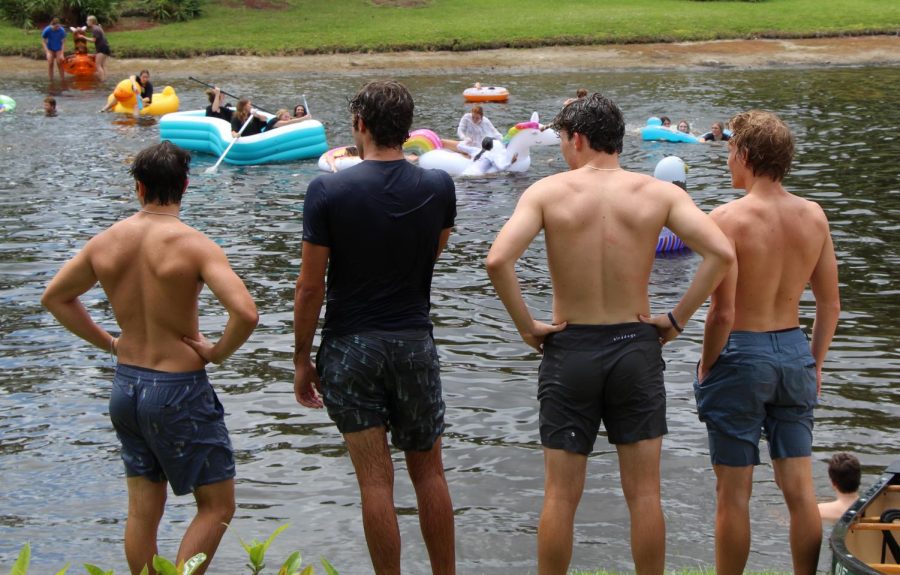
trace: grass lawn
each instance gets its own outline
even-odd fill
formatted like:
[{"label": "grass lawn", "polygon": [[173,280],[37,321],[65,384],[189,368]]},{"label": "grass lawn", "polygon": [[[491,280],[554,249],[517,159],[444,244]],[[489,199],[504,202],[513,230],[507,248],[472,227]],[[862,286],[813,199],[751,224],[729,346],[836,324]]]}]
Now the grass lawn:
[{"label": "grass lawn", "polygon": [[[282,0],[206,0],[200,19],[137,30],[117,31],[115,26],[106,26],[114,57],[183,57],[226,54],[291,55],[338,52],[414,50],[467,50],[487,48],[664,41],[680,41],[759,37],[802,37],[900,32],[900,2],[892,0],[770,0],[757,2],[674,0],[567,0],[558,3],[545,0]],[[22,55],[43,58],[38,30],[25,31],[0,21],[0,55]]]}]

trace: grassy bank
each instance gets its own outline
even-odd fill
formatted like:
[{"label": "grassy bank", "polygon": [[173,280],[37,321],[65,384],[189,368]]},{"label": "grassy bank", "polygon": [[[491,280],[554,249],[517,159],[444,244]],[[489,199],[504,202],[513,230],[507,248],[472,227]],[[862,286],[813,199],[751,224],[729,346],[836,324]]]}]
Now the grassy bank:
[{"label": "grassy bank", "polygon": [[[147,29],[118,31],[114,25],[107,30],[115,57],[182,57],[229,54],[282,55],[405,50],[469,50],[487,48],[699,40],[758,37],[809,37],[829,35],[900,34],[900,3],[895,0],[828,0],[826,10],[820,0],[766,0],[758,2],[671,0],[569,0],[560,3],[543,0],[343,0],[206,0],[203,17],[193,21],[156,26]],[[43,58],[38,30],[24,31],[0,22],[0,55],[20,55]]]}]

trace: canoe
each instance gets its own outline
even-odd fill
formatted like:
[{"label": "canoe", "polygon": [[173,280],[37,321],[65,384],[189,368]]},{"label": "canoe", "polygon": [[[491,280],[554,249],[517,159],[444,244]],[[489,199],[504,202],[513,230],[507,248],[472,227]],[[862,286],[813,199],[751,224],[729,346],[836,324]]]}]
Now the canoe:
[{"label": "canoe", "polygon": [[900,574],[900,510],[900,460],[888,466],[876,483],[847,510],[834,526],[829,540],[832,553],[830,575],[865,575]]},{"label": "canoe", "polygon": [[[254,165],[317,158],[328,150],[324,126],[318,120],[308,120],[249,136],[242,136],[237,140],[224,158],[224,162],[235,165]],[[167,114],[160,119],[160,139],[170,141],[186,150],[220,156],[233,140],[230,123],[219,118],[207,117],[204,110],[193,110]]]}]

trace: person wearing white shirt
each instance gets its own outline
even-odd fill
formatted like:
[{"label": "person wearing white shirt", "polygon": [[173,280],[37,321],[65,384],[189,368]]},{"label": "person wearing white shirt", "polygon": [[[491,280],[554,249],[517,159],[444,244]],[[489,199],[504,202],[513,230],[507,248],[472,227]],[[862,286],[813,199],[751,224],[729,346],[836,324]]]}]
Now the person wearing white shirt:
[{"label": "person wearing white shirt", "polygon": [[457,131],[460,141],[442,139],[443,146],[454,151],[462,152],[470,156],[478,154],[481,150],[481,142],[487,137],[498,139],[502,139],[502,135],[484,115],[481,105],[474,105],[469,113],[464,114],[459,123]]}]

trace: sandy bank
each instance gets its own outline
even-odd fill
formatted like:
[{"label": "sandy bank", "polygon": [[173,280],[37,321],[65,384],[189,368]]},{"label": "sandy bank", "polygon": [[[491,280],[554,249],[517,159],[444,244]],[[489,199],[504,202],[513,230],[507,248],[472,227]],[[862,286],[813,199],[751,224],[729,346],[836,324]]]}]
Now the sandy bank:
[{"label": "sandy bank", "polygon": [[[158,76],[176,77],[217,72],[246,73],[360,72],[409,70],[459,72],[471,70],[539,71],[544,70],[564,71],[646,69],[670,69],[808,67],[842,65],[900,65],[900,35],[804,39],[729,40],[705,42],[587,46],[488,50],[468,52],[411,52],[319,55],[284,57],[220,56],[185,59],[144,59],[122,60],[113,57],[108,68],[112,78],[146,67]],[[39,77],[46,74],[46,64],[42,61],[16,57],[2,57],[0,61],[0,77]]]}]

